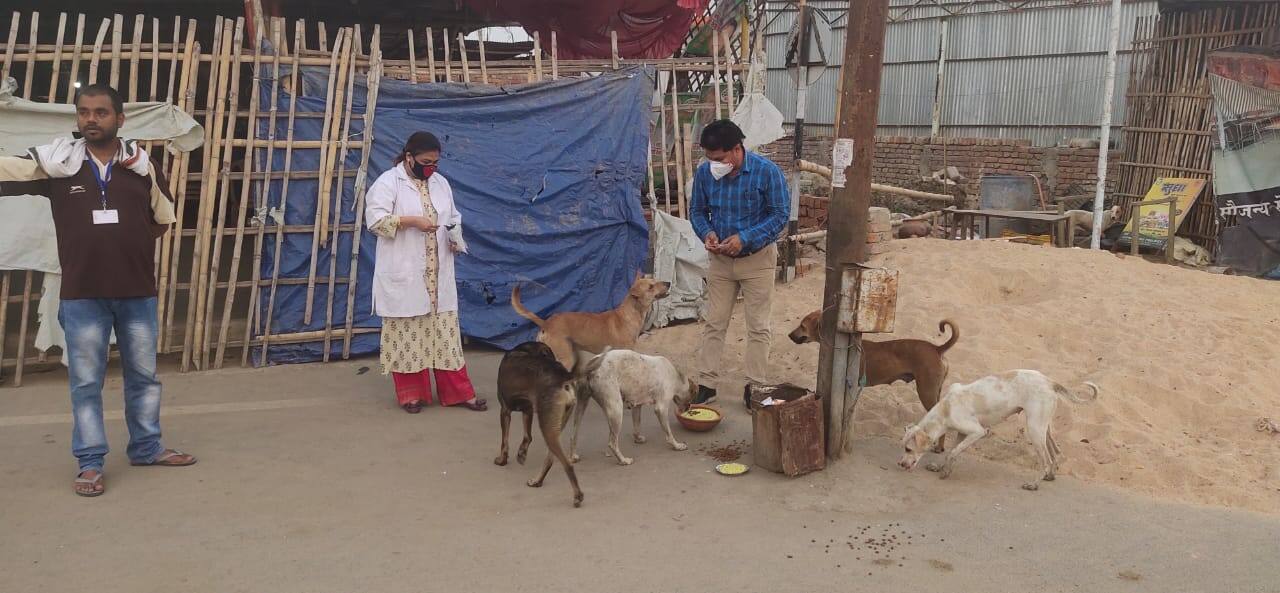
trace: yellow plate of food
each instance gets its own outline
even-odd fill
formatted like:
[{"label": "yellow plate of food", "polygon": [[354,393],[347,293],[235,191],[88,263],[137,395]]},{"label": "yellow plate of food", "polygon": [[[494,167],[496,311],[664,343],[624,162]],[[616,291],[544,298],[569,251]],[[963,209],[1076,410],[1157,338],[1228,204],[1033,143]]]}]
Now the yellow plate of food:
[{"label": "yellow plate of food", "polygon": [[702,407],[697,407],[695,408],[691,408],[680,414],[683,417],[691,420],[704,421],[712,421],[720,418],[719,413],[714,410]]},{"label": "yellow plate of food", "polygon": [[728,476],[736,476],[744,474],[749,470],[749,466],[741,463],[724,463],[716,466],[715,468],[718,473]]}]

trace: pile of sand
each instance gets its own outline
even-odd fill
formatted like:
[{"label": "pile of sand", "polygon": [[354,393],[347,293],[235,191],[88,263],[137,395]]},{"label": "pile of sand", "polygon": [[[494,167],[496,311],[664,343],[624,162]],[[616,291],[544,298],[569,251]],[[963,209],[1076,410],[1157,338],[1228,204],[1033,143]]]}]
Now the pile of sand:
[{"label": "pile of sand", "polygon": [[[1028,246],[1001,242],[916,239],[895,242],[873,263],[901,271],[896,333],[875,338],[913,337],[942,342],[937,323],[945,317],[957,323],[962,337],[948,354],[951,381],[970,381],[995,372],[1019,368],[1037,369],[1071,388],[1091,379],[1103,389],[1099,401],[1082,405],[1062,403],[1055,421],[1055,435],[1066,456],[1061,472],[1161,497],[1280,513],[1280,436],[1254,430],[1259,417],[1280,418],[1280,291],[1275,284],[1247,278],[1214,275],[1095,251]],[[822,278],[814,274],[777,290],[772,318],[775,335],[770,377],[812,387],[815,382],[818,345],[793,345],[785,336],[805,313],[820,307]],[[858,405],[855,420],[857,434],[899,438],[904,427],[924,414],[912,385],[900,384],[867,389]],[[1005,423],[970,452],[1023,468],[1015,482],[1033,474],[1034,456],[1018,418]],[[665,355],[686,367],[694,362],[700,324],[663,329],[641,339],[640,348]],[[731,378],[719,387],[739,391],[743,331],[740,314],[731,327],[724,368]]]}]

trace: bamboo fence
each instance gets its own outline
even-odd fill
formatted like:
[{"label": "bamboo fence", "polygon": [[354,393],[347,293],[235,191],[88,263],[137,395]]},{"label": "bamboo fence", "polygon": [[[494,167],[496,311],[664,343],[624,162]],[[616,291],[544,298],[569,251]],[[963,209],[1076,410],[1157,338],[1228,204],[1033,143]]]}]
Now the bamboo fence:
[{"label": "bamboo fence", "polygon": [[[1211,172],[1212,136],[1210,122],[1214,111],[1204,63],[1210,51],[1238,45],[1260,45],[1266,32],[1280,24],[1280,4],[1270,3],[1246,3],[1169,12],[1140,20],[1137,25],[1129,85],[1122,157],[1117,167],[1116,201],[1128,211],[1129,204],[1143,200],[1148,189],[1159,177],[1210,178]],[[1211,249],[1216,245],[1219,229],[1213,206],[1212,183],[1207,185],[1177,233]]]},{"label": "bamboo fence", "polygon": [[[22,97],[41,102],[71,103],[78,85],[104,81],[117,86],[129,101],[169,101],[204,125],[204,146],[195,152],[173,155],[158,145],[148,147],[176,199],[177,226],[158,241],[155,262],[158,294],[159,352],[178,360],[182,371],[220,368],[238,358],[242,366],[265,364],[271,345],[322,343],[327,361],[332,343],[341,340],[344,359],[350,355],[352,337],[379,330],[352,326],[367,167],[374,126],[374,109],[354,112],[354,82],[362,79],[373,102],[381,80],[388,78],[417,83],[511,85],[591,75],[644,64],[657,71],[653,99],[647,207],[684,214],[692,169],[691,132],[702,122],[731,114],[745,68],[734,52],[739,44],[719,35],[712,56],[630,61],[617,55],[594,60],[561,60],[555,33],[547,41],[535,38],[532,54],[518,59],[488,59],[484,41],[468,39],[457,31],[423,29],[394,32],[358,26],[330,30],[321,22],[218,16],[211,24],[180,18],[168,22],[143,16],[103,18],[58,14],[56,31],[40,24],[48,15],[14,12],[8,28],[0,27],[0,76],[17,79]],[[55,365],[33,347],[44,274],[31,270],[0,271],[0,384],[21,386],[25,374]],[[324,330],[275,334],[276,292],[283,285],[306,285],[306,322],[322,317]],[[299,70],[305,66],[328,69],[325,111],[301,112],[291,91],[300,87]],[[311,224],[274,224],[288,207],[289,182],[319,180],[315,203],[300,205],[317,213]],[[310,235],[312,257],[306,278],[281,278],[280,246],[291,234]],[[339,277],[335,257],[321,269],[318,250],[335,245],[341,232],[354,234],[350,273]],[[294,122],[314,118],[324,122],[321,140],[294,139]],[[399,59],[383,59],[382,40],[406,34],[410,51]],[[303,150],[319,156],[319,171],[300,171],[293,165]],[[335,317],[333,297],[339,285],[348,286],[346,318]],[[263,88],[288,93],[287,104],[259,104]],[[284,199],[268,217],[268,182],[276,182]],[[356,209],[356,224],[339,224],[343,203]],[[343,198],[345,180],[356,179],[355,195]],[[272,242],[274,258],[264,263],[264,245]],[[283,153],[283,166],[273,170],[274,156]],[[347,157],[358,158],[359,168],[351,171]],[[281,121],[286,135],[276,136]]]}]

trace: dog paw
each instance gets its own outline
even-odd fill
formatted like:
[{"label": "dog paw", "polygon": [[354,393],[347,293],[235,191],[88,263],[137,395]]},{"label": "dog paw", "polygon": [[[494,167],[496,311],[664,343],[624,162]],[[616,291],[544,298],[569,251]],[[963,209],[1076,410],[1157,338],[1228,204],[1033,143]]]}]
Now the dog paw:
[{"label": "dog paw", "polygon": [[636,444],[643,444],[647,442],[647,438],[643,435],[634,435],[633,439]]},{"label": "dog paw", "polygon": [[676,442],[671,444],[672,448],[677,451],[684,451],[688,449],[687,444],[683,443]]},{"label": "dog paw", "polygon": [[517,454],[517,459],[516,459],[519,464],[524,465],[526,461],[527,457],[527,451],[522,451]]},{"label": "dog paw", "polygon": [[504,466],[508,463],[507,456],[503,455],[495,458],[494,461],[495,465]]},{"label": "dog paw", "polygon": [[527,482],[527,486],[534,488],[539,488],[543,485],[541,480],[532,480],[532,479]]},{"label": "dog paw", "polygon": [[941,454],[945,453],[945,449],[943,445],[942,444],[938,444],[931,450],[936,454]]},{"label": "dog paw", "polygon": [[583,494],[579,493],[574,495],[574,507],[577,508],[581,507],[584,498]]},{"label": "dog paw", "polygon": [[942,465],[938,463],[928,463],[925,467],[926,470],[930,472],[940,472],[942,468]]},{"label": "dog paw", "polygon": [[938,473],[940,479],[945,479],[949,478],[953,470],[952,466],[949,464],[944,464]]},{"label": "dog paw", "polygon": [[618,460],[620,465],[630,465],[634,462],[634,458],[623,457],[619,457]]},{"label": "dog paw", "polygon": [[1028,491],[1037,491],[1039,488],[1039,484],[1036,482],[1031,482],[1029,483],[1025,483],[1021,485],[1021,489]]},{"label": "dog paw", "polygon": [[1055,481],[1056,477],[1054,474],[1050,473],[1041,478],[1045,481]]},{"label": "dog paw", "polygon": [[571,456],[570,461],[575,464],[579,462],[581,460],[581,456],[575,453]]}]

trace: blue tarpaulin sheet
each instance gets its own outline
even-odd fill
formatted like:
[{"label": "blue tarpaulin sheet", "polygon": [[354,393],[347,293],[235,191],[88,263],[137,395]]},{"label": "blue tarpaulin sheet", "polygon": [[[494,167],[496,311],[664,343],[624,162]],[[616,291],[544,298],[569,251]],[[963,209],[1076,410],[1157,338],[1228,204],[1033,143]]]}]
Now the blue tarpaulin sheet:
[{"label": "blue tarpaulin sheet", "polygon": [[[648,251],[648,231],[640,200],[646,177],[652,70],[635,68],[602,75],[511,87],[417,84],[385,79],[379,85],[367,183],[386,171],[410,134],[421,129],[437,135],[444,147],[439,171],[451,182],[470,252],[456,259],[461,328],[469,339],[507,349],[534,337],[537,328],[510,309],[511,289],[521,282],[524,304],[544,317],[558,311],[605,311],[621,304]],[[271,307],[270,288],[264,288],[260,305],[264,320],[270,307],[272,335],[323,330],[329,318],[336,329],[345,326],[354,232],[345,229],[317,250],[311,323],[304,322],[308,288],[304,281],[311,274],[313,233],[285,233],[279,255],[281,280]],[[294,179],[269,181],[266,237],[273,238],[278,224],[309,225],[315,222],[319,182],[315,179]],[[352,327],[377,329],[382,323],[371,311],[370,291],[377,240],[366,228],[360,235]],[[327,71],[304,69],[295,111],[301,113],[325,113]],[[354,225],[359,151],[352,149],[343,162],[346,174],[336,214],[341,225]],[[270,345],[268,360],[274,364],[321,360],[323,342]],[[277,108],[275,139],[288,139],[289,95],[282,89],[272,98],[270,84],[263,84],[261,103]],[[366,92],[361,78],[354,90],[349,137],[361,139]],[[292,140],[322,140],[324,120],[317,118],[295,118]],[[320,150],[296,149],[288,156],[292,172],[319,171]],[[377,352],[378,334],[365,332],[352,338],[352,355]],[[277,251],[274,239],[264,244],[261,277],[271,279]],[[271,171],[285,170],[286,150],[272,150]],[[344,341],[337,339],[330,345],[330,356],[341,356]],[[273,135],[268,119],[257,129],[260,139]],[[266,164],[266,150],[256,154],[259,172]],[[336,278],[330,309],[328,278]]]}]

